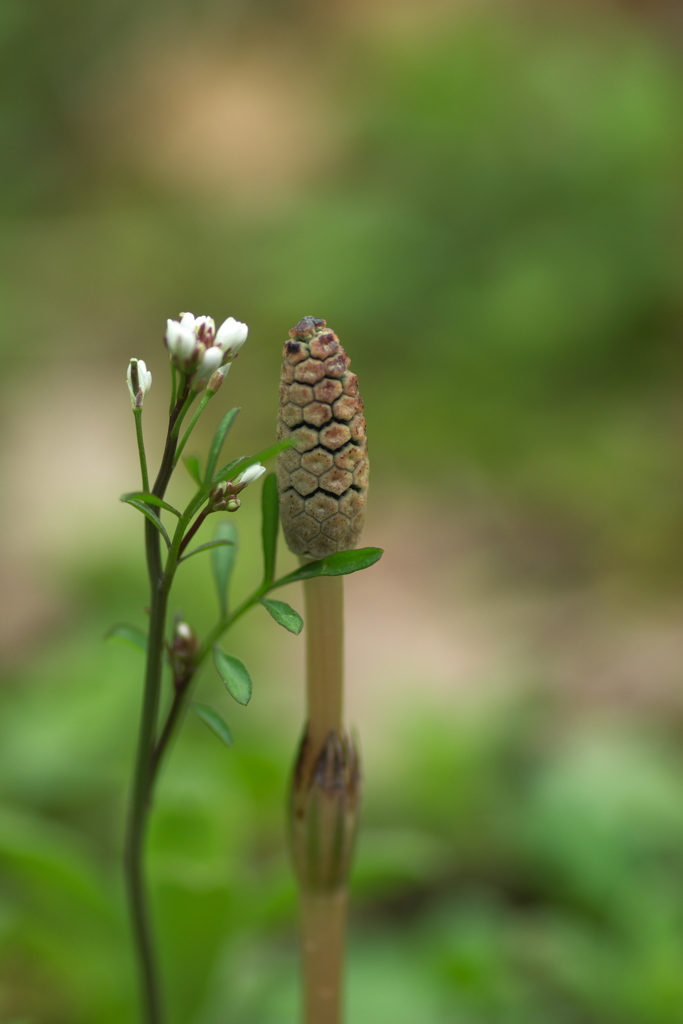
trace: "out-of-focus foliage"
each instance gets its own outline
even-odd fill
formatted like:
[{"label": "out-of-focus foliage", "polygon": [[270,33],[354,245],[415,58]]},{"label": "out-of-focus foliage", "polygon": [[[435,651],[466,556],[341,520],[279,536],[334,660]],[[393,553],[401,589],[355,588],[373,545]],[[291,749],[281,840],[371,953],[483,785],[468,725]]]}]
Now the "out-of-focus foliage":
[{"label": "out-of-focus foliage", "polygon": [[[151,333],[184,308],[248,321],[251,340],[240,357],[238,438],[249,452],[272,439],[279,346],[289,324],[308,313],[325,316],[352,353],[370,417],[374,487],[474,507],[488,523],[502,510],[543,544],[554,585],[599,575],[678,586],[682,504],[677,340],[680,296],[675,231],[681,163],[680,71],[661,39],[597,5],[538,18],[509,3],[450,13],[427,5],[408,30],[384,8],[356,23],[297,4],[7,2],[0,9],[0,113],[4,158],[0,165],[0,289],[4,394],[39,421],[27,386],[55,374],[73,389],[74,417],[84,389],[117,387],[127,407],[122,368],[132,353],[146,360],[156,379],[149,403],[162,391],[165,353]],[[355,882],[349,1018],[356,1024],[678,1024],[683,1017],[683,811],[683,767],[674,720],[644,731],[569,718],[544,700],[434,717],[409,711],[401,744],[370,776]],[[135,995],[119,863],[140,688],[140,654],[98,644],[107,628],[144,603],[142,574],[118,537],[107,535],[89,572],[66,581],[69,603],[59,639],[36,643],[0,695],[0,1020],[53,1024],[117,1024],[135,1019]],[[254,700],[242,712],[208,672],[196,697],[226,709],[236,744],[228,751],[191,716],[165,770],[153,821],[149,870],[175,1024],[263,1024],[296,1020],[295,904],[283,843],[283,800],[297,729],[268,710],[294,672],[268,661],[264,632],[278,627],[256,608],[236,647],[254,675]],[[296,82],[300,108],[317,103],[319,133],[286,123],[279,150],[247,120],[209,118],[207,132],[170,165],[168,123],[181,139],[188,122],[172,86],[180,75],[197,121],[214,98],[202,75],[221,81],[244,56],[246,111],[253,83],[265,81],[265,108]],[[194,623],[208,617],[208,561],[187,567],[184,597]],[[70,461],[46,419],[45,465]],[[246,158],[279,186],[253,186],[237,171]],[[130,436],[131,488],[136,486],[134,441]],[[408,692],[430,687],[421,676]]]},{"label": "out-of-focus foliage", "polygon": [[[578,722],[569,730],[553,704],[536,697],[449,718],[417,715],[407,722],[395,750],[367,782],[364,826],[357,859],[350,966],[350,1019],[365,1024],[388,1012],[399,1022],[607,1022],[675,1024],[683,1011],[682,979],[683,847],[683,760],[676,728],[653,727],[649,732]],[[138,694],[140,654],[129,647],[96,648],[90,640],[115,608],[93,579],[86,619],[61,646],[33,657],[5,695],[0,730],[2,1020],[19,1011],[40,1023],[104,1024],[134,1019],[134,994],[119,870],[124,781],[133,745],[129,719]],[[174,1023],[218,1024],[229,1010],[236,1024],[283,1024],[296,1019],[295,894],[282,843],[284,789],[295,733],[290,727],[278,729],[268,710],[269,680],[259,678],[257,707],[240,712],[234,748],[227,750],[197,719],[189,718],[164,775],[152,827],[150,871]],[[199,694],[236,715],[217,678],[209,672]]]},{"label": "out-of-focus foliage", "polygon": [[[676,571],[682,493],[677,448],[678,250],[674,224],[681,164],[680,80],[673,56],[639,27],[598,11],[535,20],[520,9],[428,17],[412,32],[349,29],[290,8],[262,7],[258,38],[248,14],[236,4],[127,8],[74,2],[71,6],[6,4],[0,28],[7,149],[0,199],[6,207],[0,263],[8,361],[23,366],[13,338],[30,336],[38,352],[90,351],[94,335],[107,358],[119,360],[122,337],[156,368],[160,357],[147,334],[178,306],[235,312],[251,324],[250,378],[268,373],[285,327],[305,310],[325,315],[352,347],[372,414],[377,473],[437,470],[463,499],[503,501],[522,516],[530,511],[554,518],[574,554],[561,569],[625,568],[647,574]],[[322,105],[335,156],[319,171],[298,178],[274,201],[266,186],[248,199],[233,173],[256,146],[274,177],[294,159],[217,113],[200,149],[183,152],[181,165],[213,168],[207,189],[165,175],[148,155],[168,148],[162,101],[154,108],[140,67],[159,67],[161,95],[171,67],[196,69],[197,115],[217,96],[201,92],[202,71],[228,77],[234,53],[260,54],[282,59],[282,80],[270,83],[273,101],[301,71],[302,95]],[[243,399],[261,429],[271,432],[272,402],[260,387]],[[291,142],[295,153],[310,151],[312,166],[329,141],[306,135]],[[215,187],[217,161],[226,163],[226,187]],[[293,34],[272,42],[286,18]],[[139,119],[146,150],[133,131]]]}]

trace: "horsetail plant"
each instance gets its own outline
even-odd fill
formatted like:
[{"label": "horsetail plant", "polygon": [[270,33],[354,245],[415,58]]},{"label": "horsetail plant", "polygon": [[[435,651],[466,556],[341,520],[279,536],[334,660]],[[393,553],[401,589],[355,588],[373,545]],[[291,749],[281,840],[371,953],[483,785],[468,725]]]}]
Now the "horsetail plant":
[{"label": "horsetail plant", "polygon": [[[306,681],[307,718],[293,775],[289,820],[291,853],[300,891],[303,974],[305,1024],[340,1024],[342,1012],[343,967],[349,874],[357,827],[360,795],[359,757],[353,738],[343,728],[343,577],[332,573],[311,573],[304,581],[307,668]],[[303,573],[313,565],[359,559],[369,564],[382,554],[377,548],[352,552],[360,537],[365,511],[368,477],[366,429],[356,375],[348,370],[350,361],[335,334],[321,318],[305,317],[293,328],[283,350],[278,437],[295,443],[277,455],[277,469],[283,530],[290,549],[300,556]]]},{"label": "horsetail plant", "polygon": [[[152,384],[152,375],[142,360],[130,359],[126,378],[135,422],[142,488],[120,498],[145,516],[144,539],[150,592],[147,630],[126,623],[113,626],[108,635],[122,638],[147,652],[137,750],[130,799],[124,866],[135,950],[141,985],[141,1021],[145,1024],[164,1024],[166,1017],[148,902],[143,860],[147,827],[160,767],[189,705],[228,747],[233,743],[229,726],[214,708],[190,701],[196,673],[210,656],[230,695],[241,704],[249,703],[253,683],[244,663],[218,646],[223,635],[250,609],[260,603],[275,621],[296,635],[303,629],[303,619],[289,604],[266,596],[272,591],[297,580],[316,581],[318,577],[342,575],[369,566],[381,556],[380,548],[349,553],[338,540],[334,549],[320,547],[318,558],[281,577],[276,578],[276,548],[278,528],[278,497],[275,473],[265,477],[262,492],[263,577],[254,589],[233,611],[228,596],[237,547],[237,532],[232,519],[220,520],[213,539],[186,550],[209,515],[239,511],[241,492],[266,472],[263,462],[299,443],[288,436],[253,457],[238,456],[218,469],[222,449],[239,409],[226,411],[217,427],[203,466],[197,456],[184,457],[184,464],[196,486],[196,492],[182,511],[166,501],[166,492],[183,451],[203,411],[219,389],[248,335],[248,326],[230,317],[217,330],[211,317],[183,313],[178,321],[169,319],[164,340],[170,356],[171,390],[168,425],[162,459],[151,488],[142,427],[143,404]],[[218,619],[202,641],[185,618],[178,615],[168,624],[171,589],[181,563],[209,549],[218,598]],[[330,770],[335,771],[337,747],[330,748]],[[181,436],[181,429],[195,402],[196,408]],[[319,613],[311,609],[315,631]],[[163,692],[164,675],[168,678],[167,693]]]}]

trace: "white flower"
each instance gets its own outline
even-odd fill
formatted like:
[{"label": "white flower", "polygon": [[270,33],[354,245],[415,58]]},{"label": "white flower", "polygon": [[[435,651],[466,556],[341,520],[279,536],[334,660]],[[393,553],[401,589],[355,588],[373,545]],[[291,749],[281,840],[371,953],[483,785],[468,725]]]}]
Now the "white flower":
[{"label": "white flower", "polygon": [[[180,322],[168,319],[165,337],[165,343],[171,355],[172,361],[181,368],[187,366],[195,356],[195,350],[197,346],[197,338],[194,328],[194,317],[190,314],[184,314]],[[191,323],[187,320],[191,318]]]},{"label": "white flower", "polygon": [[204,352],[196,372],[192,379],[192,386],[197,390],[201,390],[213,374],[221,365],[223,361],[224,355],[222,350],[216,346],[212,346]]},{"label": "white flower", "polygon": [[215,323],[212,317],[203,315],[196,318],[191,312],[185,312],[180,314],[180,326],[185,330],[194,334],[196,338],[208,347],[213,344],[215,332]]},{"label": "white flower", "polygon": [[266,468],[258,462],[248,468],[236,478],[235,485],[243,488],[259,479],[266,471]]},{"label": "white flower", "polygon": [[[215,324],[213,318],[206,316],[201,316],[194,319],[194,331],[199,341],[203,343],[208,347],[214,344]],[[187,316],[192,316],[192,314],[184,314]]]},{"label": "white flower", "polygon": [[144,397],[147,391],[151,388],[152,382],[152,376],[151,372],[147,370],[145,362],[134,358],[130,360],[127,371],[127,383],[131,399],[133,409],[138,409],[142,408]]},{"label": "white flower", "polygon": [[216,334],[214,344],[220,347],[224,353],[226,363],[233,360],[247,339],[248,331],[248,326],[232,317],[228,317],[221,325]]}]

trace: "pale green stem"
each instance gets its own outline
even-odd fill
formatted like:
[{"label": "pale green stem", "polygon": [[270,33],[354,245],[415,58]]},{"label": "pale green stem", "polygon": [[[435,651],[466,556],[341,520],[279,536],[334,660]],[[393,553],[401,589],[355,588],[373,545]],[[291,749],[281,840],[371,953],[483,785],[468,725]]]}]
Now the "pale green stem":
[{"label": "pale green stem", "polygon": [[171,364],[171,398],[169,411],[169,415],[171,414],[175,406],[177,395],[177,371],[175,365]]},{"label": "pale green stem", "polygon": [[[344,576],[311,578],[304,581],[306,636],[306,673],[307,709],[306,742],[314,762],[331,734],[342,735],[344,654],[343,604]],[[312,891],[300,880],[300,898],[303,974],[304,1024],[341,1024],[348,879],[344,879],[339,886],[330,890]]]},{"label": "pale green stem", "polygon": [[[184,418],[193,403],[197,397],[197,393],[190,390],[181,408],[173,425],[170,437],[175,442],[179,435],[181,425]],[[171,473],[175,465],[174,461],[171,466]]]},{"label": "pale green stem", "polygon": [[[163,661],[165,629],[168,596],[177,562],[182,536],[177,528],[164,568],[162,568],[159,534],[153,524],[146,520],[145,533],[150,592],[150,621],[143,703],[129,814],[125,856],[126,879],[143,995],[145,1024],[162,1024],[164,1018],[152,930],[150,922],[143,868],[143,853],[148,815],[151,805],[154,777],[154,753]],[[173,470],[173,459],[181,422],[195,395],[186,392],[187,384],[185,376],[181,380],[181,391],[170,417],[168,434],[160,469],[152,491],[157,497],[163,497]]]},{"label": "pale green stem", "polygon": [[272,582],[263,584],[231,614],[221,619],[206,637],[195,658],[195,663],[198,668],[209,654],[213,646],[228,629],[263,597],[273,586]]},{"label": "pale green stem", "polygon": [[149,481],[147,464],[142,427],[142,408],[132,410],[134,414],[139,457],[140,463],[143,491],[149,493]]},{"label": "pale green stem", "polygon": [[204,395],[191,421],[178,445],[174,461],[174,469],[177,464],[184,448],[199,418],[213,396],[214,392],[207,390]]}]

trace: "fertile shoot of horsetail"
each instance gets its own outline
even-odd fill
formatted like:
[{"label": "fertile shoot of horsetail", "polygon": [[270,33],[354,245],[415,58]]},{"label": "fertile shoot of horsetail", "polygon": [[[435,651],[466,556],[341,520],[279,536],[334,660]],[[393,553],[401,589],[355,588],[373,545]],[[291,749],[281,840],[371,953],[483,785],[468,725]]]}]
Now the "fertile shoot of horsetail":
[{"label": "fertile shoot of horsetail", "polygon": [[[304,1024],[340,1024],[343,1011],[343,971],[349,876],[357,828],[360,797],[359,755],[353,739],[343,728],[344,656],[343,576],[318,576],[305,579],[306,655],[306,721],[292,780],[289,823],[291,854],[300,892]],[[283,350],[278,438],[294,444],[277,455],[277,470],[283,531],[290,549],[300,556],[302,568],[316,563],[310,560],[353,556],[364,521],[368,480],[366,425],[356,375],[349,370],[350,361],[334,332],[320,318],[304,317],[292,330]]]}]

